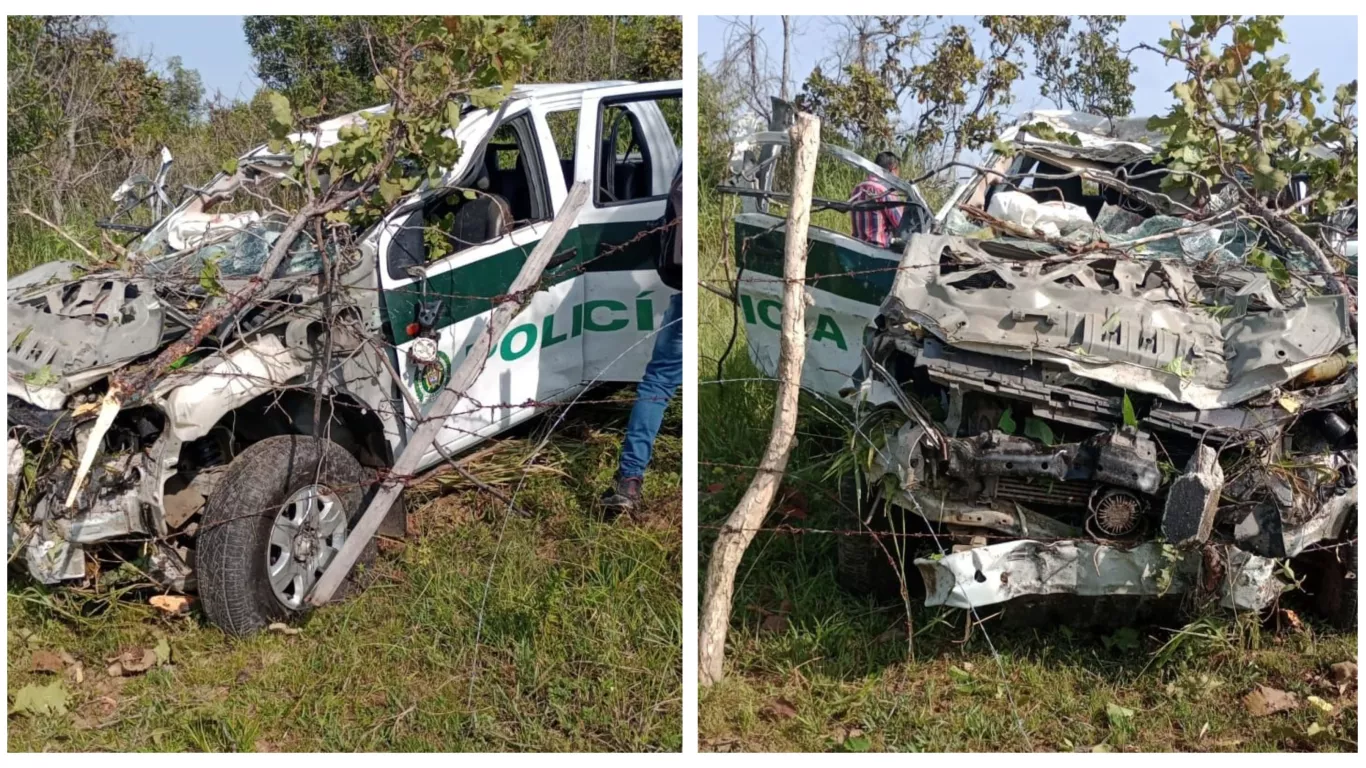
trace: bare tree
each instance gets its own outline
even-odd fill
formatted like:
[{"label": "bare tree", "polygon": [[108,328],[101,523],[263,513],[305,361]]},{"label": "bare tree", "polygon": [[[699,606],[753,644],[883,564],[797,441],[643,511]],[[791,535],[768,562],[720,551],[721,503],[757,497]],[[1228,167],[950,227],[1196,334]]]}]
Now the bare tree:
[{"label": "bare tree", "polygon": [[788,102],[791,98],[789,89],[790,77],[790,59],[791,47],[794,31],[794,23],[791,16],[783,15],[781,19],[783,31],[782,63],[779,98]]},{"label": "bare tree", "polygon": [[763,38],[762,31],[754,16],[727,19],[722,56],[716,70],[716,78],[728,96],[734,101],[747,107],[766,121],[771,119],[770,97],[779,78],[773,74],[768,48]]}]

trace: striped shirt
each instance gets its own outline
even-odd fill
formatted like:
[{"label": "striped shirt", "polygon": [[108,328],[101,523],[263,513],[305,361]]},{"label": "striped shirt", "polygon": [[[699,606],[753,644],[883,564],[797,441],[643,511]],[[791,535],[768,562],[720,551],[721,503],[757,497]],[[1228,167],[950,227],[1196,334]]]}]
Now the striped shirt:
[{"label": "striped shirt", "polygon": [[[891,245],[893,234],[900,225],[904,208],[898,206],[885,208],[875,208],[851,211],[852,231],[855,238],[874,245],[885,248]],[[848,203],[900,201],[902,197],[891,189],[883,180],[870,174],[866,179],[855,187],[849,199]]]}]

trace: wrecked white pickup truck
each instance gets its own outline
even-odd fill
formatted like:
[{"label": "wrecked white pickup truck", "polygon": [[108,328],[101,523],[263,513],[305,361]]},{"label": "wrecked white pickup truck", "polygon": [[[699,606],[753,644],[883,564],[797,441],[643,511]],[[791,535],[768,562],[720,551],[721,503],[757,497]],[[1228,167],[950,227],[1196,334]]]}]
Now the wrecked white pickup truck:
[{"label": "wrecked white pickup truck", "polygon": [[[953,193],[934,217],[918,191],[859,156],[823,145],[821,152],[882,180],[907,210],[892,248],[877,247],[813,222],[808,253],[808,347],[803,386],[854,403],[868,451],[859,482],[846,477],[843,489],[851,524],[894,535],[921,578],[927,604],[977,608],[1025,597],[1034,606],[1053,596],[1213,599],[1235,610],[1260,610],[1274,602],[1295,572],[1330,620],[1356,626],[1357,388],[1356,343],[1350,302],[1319,274],[1292,268],[1294,253],[1275,253],[1252,228],[1229,221],[1197,227],[1159,188],[1153,160],[1160,142],[1137,120],[1112,120],[1065,112],[1039,112],[1001,138],[1010,151]],[[745,210],[734,220],[740,300],[753,362],[772,376],[777,358],[784,222],[766,209],[784,195],[773,185],[786,134],[751,136],[732,159],[736,178],[727,190],[743,196]],[[889,537],[839,536],[840,576],[846,587],[865,592],[894,574]],[[845,201],[819,198],[814,206],[849,211]]]},{"label": "wrecked white pickup truck", "polygon": [[[672,290],[661,282],[654,263],[672,229],[666,218],[666,196],[680,162],[680,83],[521,86],[495,111],[466,106],[456,135],[465,152],[441,182],[411,194],[344,248],[321,248],[305,235],[257,300],[218,327],[140,402],[126,403],[102,438],[85,483],[73,484],[111,374],[146,361],[185,333],[198,314],[255,277],[284,221],[264,204],[289,161],[262,147],[248,153],[132,241],[125,269],[89,271],[71,263],[50,263],[11,280],[8,288],[7,395],[11,493],[9,548],[44,585],[98,579],[102,568],[128,561],[167,589],[199,592],[206,616],[229,633],[247,633],[303,610],[306,595],[341,546],[368,490],[401,449],[484,326],[494,297],[504,294],[577,181],[589,183],[589,199],[543,275],[539,290],[511,324],[422,463],[424,469],[598,383],[639,381]],[[326,146],[360,113],[321,123],[315,136]]]}]

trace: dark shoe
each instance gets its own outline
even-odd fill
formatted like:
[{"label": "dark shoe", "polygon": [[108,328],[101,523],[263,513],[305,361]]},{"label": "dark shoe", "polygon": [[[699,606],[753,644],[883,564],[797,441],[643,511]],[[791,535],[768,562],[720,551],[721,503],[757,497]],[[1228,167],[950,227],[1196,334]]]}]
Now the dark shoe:
[{"label": "dark shoe", "polygon": [[608,515],[614,517],[622,514],[633,515],[640,506],[642,478],[638,477],[618,477],[613,480],[613,485],[601,496],[601,502]]}]

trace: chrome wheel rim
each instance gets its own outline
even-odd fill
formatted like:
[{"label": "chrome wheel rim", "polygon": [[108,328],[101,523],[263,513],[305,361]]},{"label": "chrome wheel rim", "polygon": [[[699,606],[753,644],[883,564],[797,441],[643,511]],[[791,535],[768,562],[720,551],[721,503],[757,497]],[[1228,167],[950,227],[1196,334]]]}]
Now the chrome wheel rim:
[{"label": "chrome wheel rim", "polygon": [[273,592],[281,603],[291,609],[299,609],[318,580],[344,544],[347,533],[347,522],[344,508],[338,496],[327,486],[314,484],[296,490],[281,506],[274,519],[265,553],[268,578]]}]

